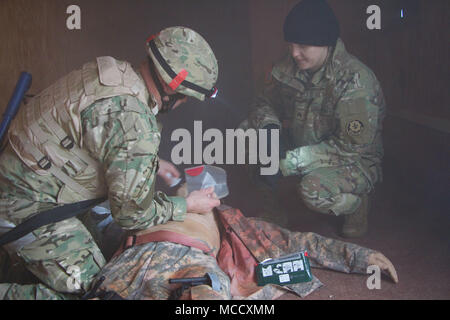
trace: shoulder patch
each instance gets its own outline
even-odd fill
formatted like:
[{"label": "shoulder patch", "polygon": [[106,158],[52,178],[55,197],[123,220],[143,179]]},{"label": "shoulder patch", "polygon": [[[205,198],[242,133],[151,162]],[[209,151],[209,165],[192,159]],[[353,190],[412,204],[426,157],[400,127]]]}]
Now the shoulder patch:
[{"label": "shoulder patch", "polygon": [[359,120],[351,120],[347,125],[347,132],[349,136],[357,136],[361,135],[364,131],[365,127],[363,122]]},{"label": "shoulder patch", "polygon": [[114,58],[107,56],[105,57],[101,57],[97,58],[97,62],[98,66],[100,82],[104,85],[109,86],[119,86],[122,82],[122,73],[119,68]]}]

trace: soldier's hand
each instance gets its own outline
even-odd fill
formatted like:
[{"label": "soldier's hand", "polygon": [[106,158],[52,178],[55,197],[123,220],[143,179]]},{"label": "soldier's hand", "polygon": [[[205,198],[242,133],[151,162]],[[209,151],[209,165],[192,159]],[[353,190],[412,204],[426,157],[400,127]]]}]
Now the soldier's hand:
[{"label": "soldier's hand", "polygon": [[213,209],[221,204],[217,196],[214,192],[214,187],[212,187],[205,189],[191,192],[186,198],[187,208],[187,212],[192,213],[205,214],[210,213]]},{"label": "soldier's hand", "polygon": [[389,276],[396,283],[398,283],[398,277],[395,268],[389,259],[387,258],[382,254],[378,252],[376,253],[372,253],[369,257],[368,261],[369,265],[375,265],[379,266],[381,271],[385,274]]},{"label": "soldier's hand", "polygon": [[183,184],[178,188],[176,192],[176,196],[181,197],[187,198],[188,194],[187,184],[185,183]]},{"label": "soldier's hand", "polygon": [[172,186],[176,180],[180,177],[180,173],[176,167],[171,163],[167,161],[160,159],[159,162],[159,169],[157,173],[157,175],[161,177],[165,182],[168,186]]}]

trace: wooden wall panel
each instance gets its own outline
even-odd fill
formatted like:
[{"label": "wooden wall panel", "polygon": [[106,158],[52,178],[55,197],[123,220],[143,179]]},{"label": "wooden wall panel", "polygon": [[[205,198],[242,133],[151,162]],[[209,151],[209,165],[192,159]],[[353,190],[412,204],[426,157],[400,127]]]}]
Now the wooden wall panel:
[{"label": "wooden wall panel", "polygon": [[[448,32],[450,25],[448,14],[450,7],[450,2],[446,0],[433,0],[429,1],[419,0],[417,16],[407,24],[370,35],[368,56],[369,63],[376,73],[382,83],[389,105],[390,111],[394,114],[410,114],[416,118],[435,117],[437,122],[443,119],[450,120],[450,98],[449,81],[450,59],[448,41]],[[381,2],[380,6],[389,9],[389,2]]]},{"label": "wooden wall panel", "polygon": [[0,5],[0,37],[1,41],[0,60],[0,106],[3,111],[8,101],[21,71],[29,71],[33,76],[32,92],[37,92],[56,79],[66,70],[65,57],[60,54],[64,47],[60,24],[64,23],[64,16],[65,10],[61,2],[45,0],[38,1],[28,0],[1,0]]},{"label": "wooden wall panel", "polygon": [[285,0],[280,1],[266,0],[250,0],[249,5],[250,6],[249,13],[250,40],[252,49],[251,54],[251,59],[254,84],[253,85],[255,91],[259,90],[263,84],[265,78],[272,68],[274,62],[285,54],[286,50],[286,45],[283,39],[283,26],[282,22],[292,6],[291,1]]}]

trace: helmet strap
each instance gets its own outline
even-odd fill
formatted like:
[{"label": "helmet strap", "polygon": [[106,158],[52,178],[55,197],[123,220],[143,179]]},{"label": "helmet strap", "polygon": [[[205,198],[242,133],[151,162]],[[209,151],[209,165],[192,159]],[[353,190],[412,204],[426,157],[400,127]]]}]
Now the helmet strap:
[{"label": "helmet strap", "polygon": [[177,86],[182,85],[187,88],[195,91],[199,93],[204,95],[209,98],[215,98],[218,92],[217,88],[214,87],[208,90],[189,81],[185,80],[186,74],[182,73],[183,74],[177,74],[165,60],[162,56],[157,47],[154,38],[150,38],[152,40],[148,41],[148,45],[154,56],[157,60],[160,65],[165,71],[170,78],[173,79]]},{"label": "helmet strap", "polygon": [[[160,95],[161,99],[162,107],[161,105],[160,113],[167,113],[172,110],[173,110],[174,105],[176,104],[178,100],[184,99],[185,95],[178,93],[172,95],[168,95],[166,94],[160,79],[158,76],[158,72],[155,65],[153,61],[149,56],[148,58],[150,71],[153,76],[154,81],[156,88]],[[164,98],[169,98],[166,102]]]}]

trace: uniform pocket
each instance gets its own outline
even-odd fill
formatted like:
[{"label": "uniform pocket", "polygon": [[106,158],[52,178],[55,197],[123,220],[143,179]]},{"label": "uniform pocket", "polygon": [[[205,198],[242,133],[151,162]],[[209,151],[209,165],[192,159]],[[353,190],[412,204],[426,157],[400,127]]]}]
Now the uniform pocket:
[{"label": "uniform pocket", "polygon": [[314,115],[314,119],[313,123],[315,138],[317,142],[321,142],[333,134],[336,128],[336,121],[333,113],[327,110],[324,112],[320,111],[320,112]]},{"label": "uniform pocket", "polygon": [[81,222],[77,218],[72,218],[43,227],[34,232],[37,238],[34,242],[22,248],[18,253],[25,263],[27,268],[44,283],[57,291],[61,292],[76,293],[88,289],[92,280],[101,268],[105,264],[105,260],[93,238]]}]

